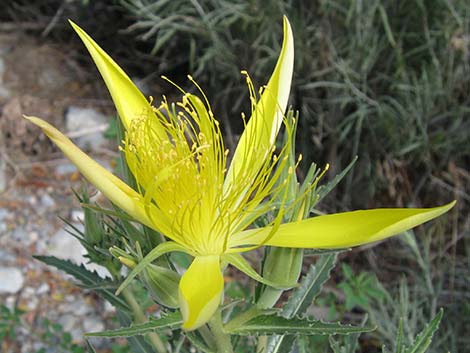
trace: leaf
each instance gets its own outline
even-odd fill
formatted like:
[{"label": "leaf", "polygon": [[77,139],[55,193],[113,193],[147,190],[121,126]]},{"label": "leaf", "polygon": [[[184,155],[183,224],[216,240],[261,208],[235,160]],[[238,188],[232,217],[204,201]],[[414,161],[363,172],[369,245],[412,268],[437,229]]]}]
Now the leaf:
[{"label": "leaf", "polygon": [[[299,287],[296,288],[283,307],[281,313],[282,317],[291,318],[300,313],[304,313],[308,307],[313,301],[315,297],[319,294],[324,283],[329,279],[331,269],[333,269],[335,265],[337,256],[337,252],[321,256],[315,265],[311,265],[308,272],[301,280]],[[266,350],[266,353],[277,353],[290,352],[294,339],[292,336],[273,336],[268,339]]]},{"label": "leaf", "polygon": [[330,278],[330,271],[334,268],[336,261],[337,253],[326,255],[322,255],[315,265],[311,265],[308,272],[302,279],[299,287],[295,289],[282,309],[282,316],[289,318],[300,313],[304,313],[308,307],[320,292],[324,283]]},{"label": "leaf", "polygon": [[315,201],[317,202],[324,198],[344,177],[350,170],[354,165],[359,157],[355,156],[354,158],[346,168],[339,174],[335,176],[336,177],[326,184],[319,187],[317,193],[317,197],[319,198]]},{"label": "leaf", "polygon": [[[135,336],[133,337],[128,337],[127,340],[130,348],[130,352],[135,353],[154,353],[154,348],[146,342],[144,337],[140,336]],[[126,312],[118,310],[117,312],[117,316],[121,325],[129,326],[132,322],[130,315]]]},{"label": "leaf", "polygon": [[86,333],[85,336],[90,337],[129,337],[138,335],[142,335],[151,332],[160,331],[169,329],[172,330],[180,328],[182,321],[181,314],[178,312],[174,312],[166,315],[158,319],[154,319],[148,322],[140,324],[135,324],[128,327],[112,330],[100,332],[96,332]]},{"label": "leaf", "polygon": [[[340,345],[340,342],[332,336],[329,337],[329,341],[330,347],[333,351],[333,353],[354,353],[356,350],[358,345],[358,341],[360,334],[361,333],[355,333],[349,335],[345,337],[343,344],[344,345]],[[366,323],[368,319],[369,318],[366,314],[361,323],[362,325]]]},{"label": "leaf", "polygon": [[429,346],[432,340],[434,334],[438,328],[443,315],[443,309],[441,308],[439,312],[431,322],[416,336],[415,340],[412,345],[405,350],[405,353],[424,353]]},{"label": "leaf", "polygon": [[290,319],[276,315],[263,315],[254,318],[246,322],[243,325],[227,332],[231,334],[242,335],[269,335],[273,334],[296,335],[324,335],[347,334],[362,332],[368,332],[373,330],[373,328],[367,327],[357,327],[349,325],[343,325],[339,323],[331,323],[308,319],[309,318],[302,318],[298,316]]},{"label": "leaf", "polygon": [[101,278],[96,272],[92,272],[88,270],[82,265],[77,265],[68,260],[59,259],[53,256],[32,256],[36,259],[46,264],[54,267],[65,272],[81,282],[82,286],[91,286],[96,288],[95,291],[119,310],[130,311],[128,304],[124,300],[117,296],[112,291],[102,288],[97,288],[102,284],[106,285],[108,281]]},{"label": "leaf", "polygon": [[93,346],[91,344],[88,340],[85,340],[87,347],[89,351],[89,353],[97,353]]},{"label": "leaf", "polygon": [[197,333],[197,331],[193,331],[189,332],[186,332],[185,335],[194,347],[206,353],[217,353],[217,352],[207,346],[207,345],[204,341]]}]

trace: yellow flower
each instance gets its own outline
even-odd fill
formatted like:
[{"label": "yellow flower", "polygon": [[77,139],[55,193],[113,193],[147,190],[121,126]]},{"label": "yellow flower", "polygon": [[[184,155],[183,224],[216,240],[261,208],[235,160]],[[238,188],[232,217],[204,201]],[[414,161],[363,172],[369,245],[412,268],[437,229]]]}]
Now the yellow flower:
[{"label": "yellow flower", "polygon": [[[439,207],[426,209],[380,209],[333,214],[282,224],[282,209],[272,223],[261,229],[247,229],[257,218],[273,209],[272,198],[282,199],[286,183],[280,170],[286,167],[287,156],[284,150],[278,157],[274,153],[274,142],[284,119],[292,77],[294,49],[292,32],[288,20],[284,17],[284,38],[281,52],[273,73],[258,102],[253,86],[247,76],[252,104],[252,113],[227,170],[228,152],[225,148],[218,122],[214,117],[208,102],[185,92],[182,101],[175,106],[170,106],[164,98],[159,107],[153,107],[119,66],[77,25],[72,25],[88,49],[106,83],[126,131],[125,139],[121,148],[139,187],[136,191],[91,159],[53,126],[36,117],[27,117],[30,121],[39,126],[79,169],[83,175],[113,202],[136,220],[160,232],[170,240],[156,247],[146,258],[149,262],[168,251],[183,251],[193,256],[194,260],[182,277],[179,284],[179,302],[186,331],[198,328],[209,320],[221,303],[224,285],[220,262],[228,262],[257,280],[266,282],[250,266],[239,253],[264,245],[300,248],[342,248],[376,241],[404,231],[438,216],[449,210],[454,203]],[[128,283],[145,265],[145,260],[132,271],[124,284]]]}]

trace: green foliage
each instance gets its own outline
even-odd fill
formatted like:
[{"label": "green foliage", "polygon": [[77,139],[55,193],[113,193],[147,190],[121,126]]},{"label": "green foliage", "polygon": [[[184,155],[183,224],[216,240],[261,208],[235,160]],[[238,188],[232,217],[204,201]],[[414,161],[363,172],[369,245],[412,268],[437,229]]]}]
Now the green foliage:
[{"label": "green foliage", "polygon": [[347,334],[362,332],[367,332],[373,330],[373,328],[363,327],[356,327],[349,325],[344,325],[337,323],[329,323],[304,317],[295,316],[289,319],[275,314],[269,315],[259,315],[245,322],[238,327],[232,328],[228,333],[243,335],[270,335],[274,334],[289,335],[324,335]]},{"label": "green foliage", "polygon": [[345,309],[349,311],[356,307],[367,309],[370,305],[369,301],[374,299],[378,300],[383,299],[385,295],[383,291],[380,287],[376,277],[373,274],[365,272],[361,272],[357,275],[354,274],[350,266],[344,263],[342,265],[342,271],[345,278],[343,281],[338,284],[338,288],[342,289],[345,295]]},{"label": "green foliage", "polygon": [[0,341],[9,340],[15,340],[17,335],[16,330],[21,324],[20,318],[24,311],[16,307],[10,309],[4,305],[0,305]]},{"label": "green foliage", "polygon": [[10,309],[4,305],[0,305],[0,347],[9,343],[22,345],[24,331],[37,338],[37,341],[41,343],[42,348],[38,349],[31,353],[45,353],[50,351],[50,349],[54,349],[54,352],[63,353],[85,353],[85,349],[80,345],[73,342],[71,334],[63,329],[61,325],[57,323],[52,323],[48,318],[38,318],[36,323],[33,327],[26,321],[21,318],[27,312],[16,307]]},{"label": "green foliage", "polygon": [[[368,312],[372,324],[377,326],[376,333],[385,344],[395,350],[397,349],[396,337],[401,337],[402,345],[411,347],[414,339],[426,324],[433,319],[442,315],[440,308],[444,309],[445,314],[440,326],[438,334],[433,345],[427,348],[429,352],[458,351],[470,343],[469,339],[466,333],[470,325],[469,315],[470,311],[465,298],[470,289],[470,284],[466,278],[468,271],[469,251],[463,251],[456,260],[449,261],[449,255],[439,250],[432,256],[431,249],[435,246],[439,249],[440,237],[424,237],[418,241],[413,232],[407,232],[395,246],[395,251],[405,263],[413,264],[420,269],[415,273],[404,268],[407,277],[403,276],[398,282],[387,283],[387,289],[383,287],[385,295],[381,300],[372,300]],[[449,292],[447,285],[453,275],[457,278],[453,290]],[[402,322],[398,327],[397,322]],[[454,297],[449,298],[450,293]]]},{"label": "green foliage", "polygon": [[409,167],[409,177],[420,183],[429,182],[429,173],[444,167],[451,159],[462,166],[470,152],[468,135],[470,115],[468,47],[469,10],[465,0],[450,2],[446,0],[386,2],[382,0],[367,2],[349,0],[296,2],[291,0],[273,0],[262,2],[213,0],[207,1],[121,0],[120,4],[136,19],[129,29],[140,40],[153,46],[150,52],[161,60],[161,73],[190,72],[208,92],[216,114],[224,123],[233,149],[234,134],[243,126],[237,116],[244,99],[233,100],[232,96],[243,97],[245,90],[239,70],[246,69],[257,81],[269,76],[279,49],[280,28],[277,24],[284,13],[290,18],[296,38],[296,58],[292,105],[300,111],[300,152],[304,155],[305,167],[313,160],[335,162],[334,168],[341,168],[356,155],[360,155],[360,166],[348,178],[348,192],[337,198],[352,203],[353,187],[362,189],[360,195],[354,192],[354,202],[363,205],[374,193],[386,191],[387,187],[382,168],[392,159],[400,159]]}]

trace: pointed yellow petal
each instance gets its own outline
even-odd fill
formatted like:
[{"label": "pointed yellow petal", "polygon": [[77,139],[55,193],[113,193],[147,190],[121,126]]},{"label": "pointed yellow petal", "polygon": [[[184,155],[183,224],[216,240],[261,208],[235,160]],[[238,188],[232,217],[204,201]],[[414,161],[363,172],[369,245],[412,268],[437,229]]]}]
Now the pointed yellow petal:
[{"label": "pointed yellow petal", "polygon": [[288,20],[284,16],[284,38],[281,51],[276,66],[268,83],[264,90],[262,95],[254,110],[253,114],[247,125],[245,130],[240,139],[227,174],[226,181],[226,190],[232,183],[236,183],[237,176],[241,175],[246,172],[256,175],[272,145],[282,124],[284,114],[288,101],[292,79],[294,56],[294,47],[292,31]]},{"label": "pointed yellow petal", "polygon": [[142,223],[152,227],[152,223],[147,216],[141,204],[141,195],[136,192],[120,179],[111,173],[92,159],[77,147],[73,142],[54,127],[45,121],[36,117],[30,117],[24,116],[25,118],[41,128],[44,132],[62,151],[78,168],[85,177],[87,179],[111,201],[131,216]]},{"label": "pointed yellow petal", "polygon": [[[313,248],[341,248],[359,245],[376,241],[398,234],[437,217],[450,210],[455,205],[454,201],[441,207],[419,209],[415,208],[380,209],[364,210],[334,214],[316,217],[296,222],[282,224],[274,235],[267,241],[266,245],[282,247]],[[262,243],[270,231],[270,227],[249,230],[236,234],[230,241],[231,248]]]},{"label": "pointed yellow petal", "polygon": [[[111,95],[124,126],[128,128],[131,122],[135,117],[148,116],[155,116],[148,101],[127,75],[107,53],[102,49],[98,45],[84,30],[70,20],[70,23],[80,37],[87,48],[103,78]],[[161,129],[162,137],[165,137],[163,129]]]},{"label": "pointed yellow petal", "polygon": [[220,257],[217,255],[210,255],[206,256],[200,256],[196,257],[184,275],[182,276],[179,287],[179,296],[180,308],[183,318],[183,329],[188,330],[194,330],[206,323],[213,315],[220,305],[224,286],[224,282],[220,267]]}]

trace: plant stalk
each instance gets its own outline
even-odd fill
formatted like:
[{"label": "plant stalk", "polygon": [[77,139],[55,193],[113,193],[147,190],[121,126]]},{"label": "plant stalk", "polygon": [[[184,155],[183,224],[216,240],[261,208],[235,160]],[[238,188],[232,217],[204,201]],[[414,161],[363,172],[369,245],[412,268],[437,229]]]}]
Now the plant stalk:
[{"label": "plant stalk", "polygon": [[210,321],[209,320],[209,325],[213,335],[215,339],[216,348],[218,353],[233,353],[233,347],[232,347],[230,335],[223,331],[223,326],[220,309],[214,314],[214,315]]},{"label": "plant stalk", "polygon": [[[148,321],[142,309],[139,305],[133,294],[129,288],[125,288],[121,293],[131,308],[132,312],[134,316],[134,320],[138,323],[144,323]],[[168,353],[168,352],[164,344],[158,334],[154,332],[146,333],[146,336],[149,340],[151,344],[156,350],[159,353]]]}]

